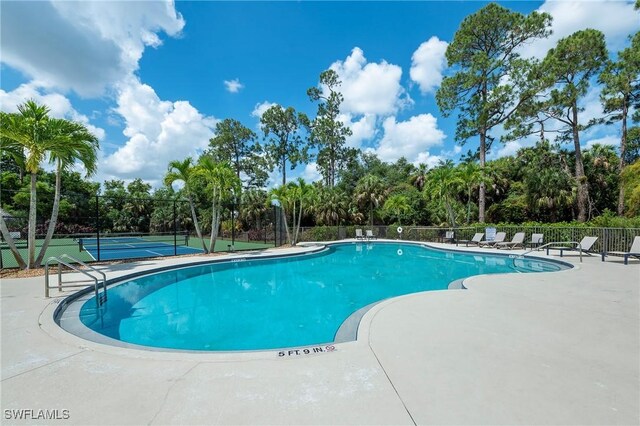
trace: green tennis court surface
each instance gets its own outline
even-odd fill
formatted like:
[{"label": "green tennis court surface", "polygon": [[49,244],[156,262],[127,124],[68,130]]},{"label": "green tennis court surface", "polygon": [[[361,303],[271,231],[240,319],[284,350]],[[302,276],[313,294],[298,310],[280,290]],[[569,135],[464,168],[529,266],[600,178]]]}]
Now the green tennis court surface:
[{"label": "green tennis court surface", "polygon": [[[130,245],[110,250],[110,244],[106,243],[104,248],[100,247],[100,261],[120,260],[164,256],[173,256],[175,252],[172,239],[162,238],[160,242],[152,236],[132,237],[130,238],[143,238],[150,241],[121,243]],[[85,262],[92,262],[97,260],[97,240],[85,238],[85,242],[96,242],[95,246],[89,244],[80,250],[79,239],[71,238],[53,238],[44,257],[42,266],[48,258],[67,254]],[[191,236],[185,241],[184,235],[178,235],[178,243],[183,242],[177,248],[178,255],[203,253],[202,244],[198,238]],[[2,268],[17,268],[18,264],[5,242],[0,242],[0,248],[2,263]],[[273,247],[273,243],[239,241],[237,239],[234,243],[235,250],[263,249]],[[232,240],[217,239],[215,247],[216,252],[227,252]],[[18,250],[25,260],[28,254],[25,240],[23,240],[16,243]],[[36,256],[37,256],[44,240],[36,239]],[[99,242],[108,241],[111,237],[106,237]],[[209,239],[205,237],[205,245],[209,245]],[[155,249],[149,246],[154,243]]]}]

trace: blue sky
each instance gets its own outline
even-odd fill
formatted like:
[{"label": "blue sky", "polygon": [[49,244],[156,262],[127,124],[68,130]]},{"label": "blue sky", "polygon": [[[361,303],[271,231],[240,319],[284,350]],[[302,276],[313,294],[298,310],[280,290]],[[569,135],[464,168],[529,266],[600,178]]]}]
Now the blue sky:
[{"label": "blue sky", "polygon": [[[142,178],[158,186],[169,160],[195,156],[205,148],[218,119],[235,118],[258,132],[259,113],[273,103],[292,107],[313,116],[317,107],[307,99],[306,89],[317,84],[320,72],[331,67],[342,77],[345,100],[342,119],[355,131],[349,145],[376,152],[384,161],[394,161],[402,155],[412,162],[433,165],[440,159],[459,159],[461,152],[476,148],[478,142],[470,140],[463,149],[454,144],[455,116],[446,118],[438,112],[434,96],[442,76],[448,74],[443,53],[463,18],[487,4],[480,2],[189,2],[2,2],[0,108],[14,112],[16,104],[32,97],[51,106],[53,115],[83,121],[101,140],[101,161],[96,180]],[[554,36],[523,48],[523,55],[541,57],[560,38],[587,27],[603,30],[612,53],[626,46],[628,35],[640,29],[640,20],[630,1],[557,2],[501,2],[503,6],[524,13],[542,9],[552,14]],[[598,127],[584,135],[584,144],[617,142],[618,132],[614,127]],[[585,120],[599,114],[598,87],[593,88],[584,101]],[[532,141],[520,141],[494,147],[492,157],[511,154]],[[319,177],[313,163],[292,173],[313,180]]]}]

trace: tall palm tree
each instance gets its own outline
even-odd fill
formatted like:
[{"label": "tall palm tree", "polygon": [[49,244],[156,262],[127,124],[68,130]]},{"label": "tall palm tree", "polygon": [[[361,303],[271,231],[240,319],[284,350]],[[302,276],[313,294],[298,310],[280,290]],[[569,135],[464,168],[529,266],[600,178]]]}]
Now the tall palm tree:
[{"label": "tall palm tree", "polygon": [[[457,168],[457,175],[461,181],[466,192],[467,200],[467,207],[466,224],[470,224],[471,208],[471,199],[474,188],[478,186],[483,179],[482,169],[474,162],[467,162],[459,165]],[[485,180],[485,184],[489,183]]]},{"label": "tall palm tree", "polygon": [[204,178],[211,195],[211,232],[209,244],[209,252],[214,252],[219,227],[221,219],[222,207],[222,200],[227,197],[233,192],[240,193],[241,182],[234,171],[228,163],[224,162],[218,163],[208,156],[202,156],[199,160],[195,174]]},{"label": "tall palm tree", "polygon": [[97,151],[99,147],[98,140],[83,124],[57,119],[49,119],[52,130],[52,138],[57,140],[57,143],[52,143],[49,149],[50,162],[56,164],[54,201],[46,235],[39,253],[35,261],[35,265],[41,265],[55,230],[59,211],[61,191],[61,176],[63,171],[69,169],[78,161],[83,165],[87,177],[93,175],[97,169]]},{"label": "tall palm tree", "polygon": [[33,268],[39,265],[46,251],[45,245],[37,258],[35,250],[37,194],[36,192],[37,174],[40,169],[40,164],[49,156],[52,162],[57,165],[57,192],[49,228],[45,242],[47,246],[53,234],[58,213],[60,190],[60,172],[78,160],[84,164],[88,172],[95,172],[95,158],[98,147],[96,138],[81,124],[58,119],[49,118],[49,108],[32,100],[18,106],[18,113],[2,113],[0,120],[0,137],[2,149],[14,154],[18,151],[24,152],[24,168],[30,176],[30,194],[28,228],[28,254],[26,263],[17,250],[4,221],[0,218],[0,228],[20,267]]},{"label": "tall palm tree", "polygon": [[383,209],[390,212],[395,213],[400,225],[401,219],[401,214],[408,212],[411,208],[408,199],[405,195],[398,194],[394,194],[388,198],[384,204]]},{"label": "tall palm tree", "polygon": [[455,227],[455,213],[453,209],[453,198],[458,187],[462,184],[462,180],[458,176],[451,160],[444,162],[440,162],[439,166],[431,170],[429,174],[425,189],[429,196],[436,197],[443,203],[449,217],[449,221],[451,226]]},{"label": "tall palm tree", "polygon": [[370,218],[370,226],[373,226],[373,215],[374,209],[379,207],[384,202],[386,195],[386,190],[383,181],[377,176],[371,174],[367,174],[356,184],[355,193],[356,200],[360,206],[367,207],[369,208]]},{"label": "tall palm tree", "polygon": [[208,249],[205,243],[199,224],[193,199],[191,185],[195,171],[192,158],[188,157],[182,161],[175,160],[170,162],[168,168],[168,172],[164,180],[165,185],[171,186],[174,182],[179,181],[184,182],[184,191],[188,199],[194,226],[197,236],[200,240],[205,253],[208,253]]},{"label": "tall palm tree", "polygon": [[[296,181],[288,183],[294,199],[293,224],[295,227],[292,245],[297,244],[302,217],[304,213],[310,210],[313,205],[313,200],[315,195],[313,186],[307,183],[301,178],[297,178]],[[295,207],[296,203],[298,207],[297,218],[297,223],[296,220],[296,211]]]}]

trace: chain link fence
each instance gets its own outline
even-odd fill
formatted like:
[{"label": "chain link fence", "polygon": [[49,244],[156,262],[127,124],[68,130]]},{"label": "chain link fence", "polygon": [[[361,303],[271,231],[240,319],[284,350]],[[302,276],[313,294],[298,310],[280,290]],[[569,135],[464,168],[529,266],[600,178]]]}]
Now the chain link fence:
[{"label": "chain link fence", "polygon": [[[210,247],[211,227],[211,210],[203,208],[198,210],[198,218],[203,239],[198,238],[189,202],[185,200],[152,198],[112,197],[98,195],[89,197],[71,197],[75,202],[71,203],[67,197],[62,197],[60,203],[60,213],[55,230],[43,258],[42,265],[49,258],[67,254],[87,262],[146,258],[204,253]],[[262,249],[287,243],[281,210],[278,206],[256,208],[240,204],[226,203],[222,206],[220,226],[216,233],[217,240],[213,251],[237,251]],[[26,262],[28,256],[28,198],[23,191],[11,193],[3,191],[0,212],[18,251]],[[53,203],[51,197],[40,196],[36,211],[35,257],[42,249],[49,226],[49,217]],[[19,264],[3,236],[0,242],[0,268],[17,268]]]}]

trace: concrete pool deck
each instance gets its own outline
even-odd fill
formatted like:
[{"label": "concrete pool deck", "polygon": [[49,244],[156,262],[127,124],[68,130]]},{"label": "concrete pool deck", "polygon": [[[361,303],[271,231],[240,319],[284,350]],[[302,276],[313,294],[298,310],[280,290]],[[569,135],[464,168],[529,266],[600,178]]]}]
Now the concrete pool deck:
[{"label": "concrete pool deck", "polygon": [[[158,353],[99,345],[68,334],[56,326],[51,317],[58,299],[44,299],[44,277],[2,280],[0,287],[1,329],[1,399],[3,424],[500,424],[640,424],[640,262],[632,260],[625,266],[619,258],[585,257],[581,264],[576,256],[564,256],[562,260],[578,266],[574,269],[551,273],[476,276],[463,281],[468,290],[452,290],[413,294],[382,302],[364,314],[356,341],[335,345],[335,352],[279,356],[276,351],[241,354]],[[100,267],[111,278],[146,269],[203,260],[199,257],[155,260]],[[37,410],[48,410],[67,420],[32,419],[41,414]],[[15,419],[19,415],[32,417],[25,420]],[[278,254],[300,249],[282,249]]]}]

